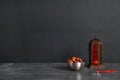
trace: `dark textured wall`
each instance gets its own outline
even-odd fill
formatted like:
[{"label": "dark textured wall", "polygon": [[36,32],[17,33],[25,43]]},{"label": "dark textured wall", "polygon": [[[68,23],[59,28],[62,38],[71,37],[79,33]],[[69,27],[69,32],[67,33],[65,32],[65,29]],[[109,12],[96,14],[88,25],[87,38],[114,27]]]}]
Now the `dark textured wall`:
[{"label": "dark textured wall", "polygon": [[104,61],[107,62],[120,62],[120,35],[119,37],[120,31],[120,1],[118,0],[23,0],[19,1],[13,0],[2,0],[4,1],[0,1],[0,62],[61,62],[65,61],[70,57],[74,55],[80,57],[84,58],[87,62],[88,60],[88,44],[91,39],[96,35],[104,42]]}]

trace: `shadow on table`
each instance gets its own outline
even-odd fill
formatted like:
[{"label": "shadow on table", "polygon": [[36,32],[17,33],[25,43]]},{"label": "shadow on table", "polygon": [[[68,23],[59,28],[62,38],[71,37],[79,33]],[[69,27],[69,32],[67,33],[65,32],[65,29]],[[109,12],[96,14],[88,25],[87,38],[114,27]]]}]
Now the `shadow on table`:
[{"label": "shadow on table", "polygon": [[54,66],[53,68],[59,69],[60,70],[64,70],[71,71],[69,67],[67,66]]}]

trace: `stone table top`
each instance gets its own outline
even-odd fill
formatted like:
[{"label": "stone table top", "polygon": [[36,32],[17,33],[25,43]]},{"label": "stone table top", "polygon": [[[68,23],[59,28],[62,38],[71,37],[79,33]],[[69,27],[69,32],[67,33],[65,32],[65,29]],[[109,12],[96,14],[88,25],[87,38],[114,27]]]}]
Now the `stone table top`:
[{"label": "stone table top", "polygon": [[85,67],[83,68],[79,71],[71,71],[68,67],[66,63],[0,63],[0,80],[120,80],[120,63],[106,63],[105,66],[106,69],[115,69],[118,71],[114,73],[102,73],[101,76],[102,77],[98,76],[91,76],[90,74],[91,70],[89,68]]}]

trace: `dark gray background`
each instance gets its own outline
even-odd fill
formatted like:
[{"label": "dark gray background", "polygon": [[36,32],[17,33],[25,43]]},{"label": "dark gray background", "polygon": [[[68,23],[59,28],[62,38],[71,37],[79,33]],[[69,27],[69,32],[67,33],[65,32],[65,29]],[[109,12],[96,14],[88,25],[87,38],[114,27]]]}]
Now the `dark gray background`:
[{"label": "dark gray background", "polygon": [[88,57],[88,44],[91,39],[94,38],[95,35],[99,37],[104,43],[104,61],[107,62],[119,62],[120,60],[120,35],[119,37],[120,31],[120,1],[118,0],[18,0],[20,1],[14,0],[2,0],[4,1],[0,1],[0,62],[63,62],[65,61],[72,56],[76,56],[81,57],[87,61],[89,60]]}]

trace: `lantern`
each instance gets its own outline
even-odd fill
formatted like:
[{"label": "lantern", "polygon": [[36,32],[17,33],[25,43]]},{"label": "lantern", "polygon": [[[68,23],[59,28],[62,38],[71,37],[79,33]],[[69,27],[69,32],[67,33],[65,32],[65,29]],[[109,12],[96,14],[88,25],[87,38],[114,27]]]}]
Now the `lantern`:
[{"label": "lantern", "polygon": [[90,41],[89,48],[89,53],[90,51],[89,56],[90,60],[89,58],[90,64],[90,68],[103,68],[103,42],[99,39],[96,37]]}]

